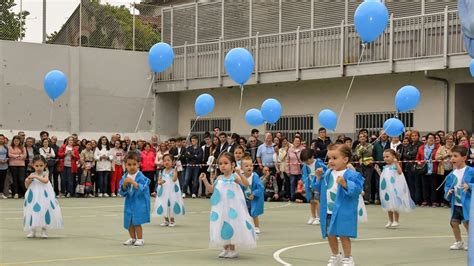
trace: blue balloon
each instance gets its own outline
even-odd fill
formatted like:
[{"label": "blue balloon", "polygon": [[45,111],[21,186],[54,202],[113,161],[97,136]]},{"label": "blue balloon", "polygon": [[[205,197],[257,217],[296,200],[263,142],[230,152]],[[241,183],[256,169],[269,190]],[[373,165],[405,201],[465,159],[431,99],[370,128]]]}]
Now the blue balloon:
[{"label": "blue balloon", "polygon": [[197,97],[195,103],[195,112],[197,116],[205,116],[213,111],[213,110],[215,106],[215,102],[214,98],[210,95],[206,93],[204,93]]},{"label": "blue balloon", "polygon": [[248,124],[252,126],[259,126],[263,124],[264,123],[264,119],[260,110],[253,108],[247,111],[245,115],[245,119]]},{"label": "blue balloon", "polygon": [[53,101],[54,101],[65,92],[68,83],[67,78],[64,73],[58,70],[53,70],[46,74],[46,75],[44,79],[44,88],[49,98]]},{"label": "blue balloon", "polygon": [[275,99],[271,98],[264,101],[261,107],[261,112],[263,117],[268,123],[272,124],[276,123],[279,119],[281,115],[282,111],[282,107],[279,101]]},{"label": "blue balloon", "polygon": [[254,60],[252,54],[247,50],[243,48],[235,48],[230,50],[225,57],[224,66],[226,71],[233,80],[240,85],[244,85],[250,78],[254,68]]},{"label": "blue balloon", "polygon": [[470,65],[470,72],[472,77],[474,77],[474,59],[472,59]]},{"label": "blue balloon", "polygon": [[383,127],[386,134],[391,137],[396,137],[400,136],[404,131],[404,127],[405,129],[403,122],[396,118],[391,118],[387,120],[384,123]]},{"label": "blue balloon", "polygon": [[406,85],[398,90],[398,91],[395,98],[395,105],[398,112],[406,112],[412,110],[414,110],[418,104],[420,100],[420,94],[419,90],[415,87],[411,85]]},{"label": "blue balloon", "polygon": [[172,47],[166,43],[161,42],[152,46],[149,52],[148,57],[148,62],[150,67],[153,72],[155,72],[159,73],[164,71],[172,65],[174,60],[174,53]]},{"label": "blue balloon", "polygon": [[323,109],[319,114],[319,124],[324,127],[328,129],[333,131],[336,129],[337,123],[337,114],[333,111],[329,109]]},{"label": "blue balloon", "polygon": [[389,18],[388,10],[384,4],[378,1],[365,1],[359,5],[355,12],[354,19],[355,28],[360,37],[364,43],[372,42],[380,36],[384,31],[388,24]]}]

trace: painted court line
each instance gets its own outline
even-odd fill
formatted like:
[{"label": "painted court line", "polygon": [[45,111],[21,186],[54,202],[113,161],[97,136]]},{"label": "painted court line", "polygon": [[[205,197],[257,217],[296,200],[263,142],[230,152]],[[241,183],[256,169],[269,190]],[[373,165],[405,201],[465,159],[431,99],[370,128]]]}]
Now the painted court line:
[{"label": "painted court line", "polygon": [[[291,246],[280,249],[275,252],[274,251],[273,257],[277,262],[285,266],[289,266],[293,265],[289,263],[280,258],[281,254],[291,249],[293,249],[303,247],[327,244],[327,241],[323,241],[319,242],[316,242],[298,245]],[[452,238],[452,235],[448,236],[412,236],[390,237],[375,238],[359,239],[354,239],[351,241],[356,242],[367,241],[386,240],[390,240],[411,239],[424,239],[445,238]]]}]

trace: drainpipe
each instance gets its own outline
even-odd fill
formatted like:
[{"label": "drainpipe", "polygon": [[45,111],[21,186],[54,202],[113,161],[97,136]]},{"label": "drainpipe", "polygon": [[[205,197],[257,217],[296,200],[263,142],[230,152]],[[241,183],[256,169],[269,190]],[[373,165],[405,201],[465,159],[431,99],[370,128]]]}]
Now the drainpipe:
[{"label": "drainpipe", "polygon": [[428,70],[425,70],[424,73],[425,78],[432,80],[439,81],[444,83],[444,90],[445,106],[444,110],[445,126],[445,132],[448,132],[449,130],[449,113],[448,115],[449,109],[449,99],[450,85],[448,80],[444,78],[432,76],[430,76]]}]

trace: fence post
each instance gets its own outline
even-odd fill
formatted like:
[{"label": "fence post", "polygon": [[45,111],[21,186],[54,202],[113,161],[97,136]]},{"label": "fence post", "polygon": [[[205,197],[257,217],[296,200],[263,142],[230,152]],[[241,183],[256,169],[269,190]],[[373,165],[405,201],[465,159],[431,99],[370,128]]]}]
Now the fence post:
[{"label": "fence post", "polygon": [[314,0],[311,0],[311,23],[310,21],[311,29],[311,35],[310,39],[311,43],[310,48],[311,46],[311,51],[310,55],[311,57],[310,66],[315,66],[315,54],[314,33]]},{"label": "fence post", "polygon": [[187,88],[188,88],[187,73],[187,41],[185,41],[184,44],[184,54],[183,71],[184,87]]},{"label": "fence post", "polygon": [[222,1],[221,8],[221,37],[224,38],[224,29],[225,31],[224,25],[225,21],[224,17],[225,9],[225,0],[220,0]]},{"label": "fence post", "polygon": [[390,22],[389,41],[389,62],[390,72],[393,72],[393,62],[394,44],[394,17],[393,12],[390,16]]},{"label": "fence post", "polygon": [[222,79],[222,75],[221,71],[222,67],[222,60],[223,56],[222,55],[223,51],[222,46],[222,37],[219,37],[219,46],[218,63],[218,82],[219,86],[222,86],[223,84]]},{"label": "fence post", "polygon": [[341,76],[344,76],[344,53],[345,33],[344,35],[345,24],[344,20],[342,20],[340,28],[340,49],[339,53],[340,59],[340,70]]},{"label": "fence post", "polygon": [[295,68],[296,72],[295,73],[295,79],[298,80],[300,79],[300,26],[298,26],[296,32],[296,48]]},{"label": "fence post", "polygon": [[173,38],[174,24],[174,10],[173,6],[171,6],[170,17],[170,45],[173,46],[173,40],[174,36]]},{"label": "fence post", "polygon": [[258,83],[259,83],[259,48],[259,32],[257,32],[255,36],[255,82]]},{"label": "fence post", "polygon": [[252,29],[253,23],[252,19],[253,7],[253,0],[249,0],[249,37],[252,37]]},{"label": "fence post", "polygon": [[194,61],[195,77],[199,77],[198,66],[198,45],[197,45],[199,41],[199,33],[198,29],[199,29],[198,25],[199,21],[198,17],[199,15],[199,10],[198,12],[199,5],[197,1],[196,0],[195,7],[195,34],[194,53],[195,58]]},{"label": "fence post", "polygon": [[82,45],[82,0],[81,0],[79,6],[79,47],[83,46]]},{"label": "fence post", "polygon": [[135,7],[135,3],[132,3],[133,7],[133,13],[132,24],[133,22],[132,29],[132,50],[135,51],[135,47],[136,29],[135,23],[136,17],[135,13],[136,11]]},{"label": "fence post", "polygon": [[448,6],[446,6],[444,12],[444,30],[443,47],[443,51],[444,67],[447,68],[448,66],[448,18]]}]

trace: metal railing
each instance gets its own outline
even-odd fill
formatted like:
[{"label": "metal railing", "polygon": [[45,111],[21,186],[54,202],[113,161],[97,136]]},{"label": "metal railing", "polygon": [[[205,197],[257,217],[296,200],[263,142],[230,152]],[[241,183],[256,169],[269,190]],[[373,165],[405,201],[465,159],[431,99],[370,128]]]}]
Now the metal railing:
[{"label": "metal railing", "polygon": [[167,71],[158,75],[158,81],[184,80],[202,78],[221,78],[226,75],[223,66],[223,60],[227,52],[232,48],[243,47],[247,49],[253,54],[255,62],[254,73],[258,79],[258,73],[293,70],[297,80],[301,69],[324,67],[342,67],[346,65],[357,64],[360,57],[361,63],[384,62],[391,62],[399,60],[433,57],[444,57],[446,67],[448,55],[465,53],[462,37],[460,22],[457,11],[448,11],[447,7],[444,12],[399,18],[390,17],[389,25],[383,34],[375,41],[367,45],[364,53],[361,58],[362,47],[361,41],[356,32],[353,24],[345,24],[343,20],[340,26],[306,30],[302,30],[298,27],[295,31],[282,33],[261,35],[257,32],[254,36],[243,38],[202,43],[178,46],[174,47],[175,57],[174,66]]}]

